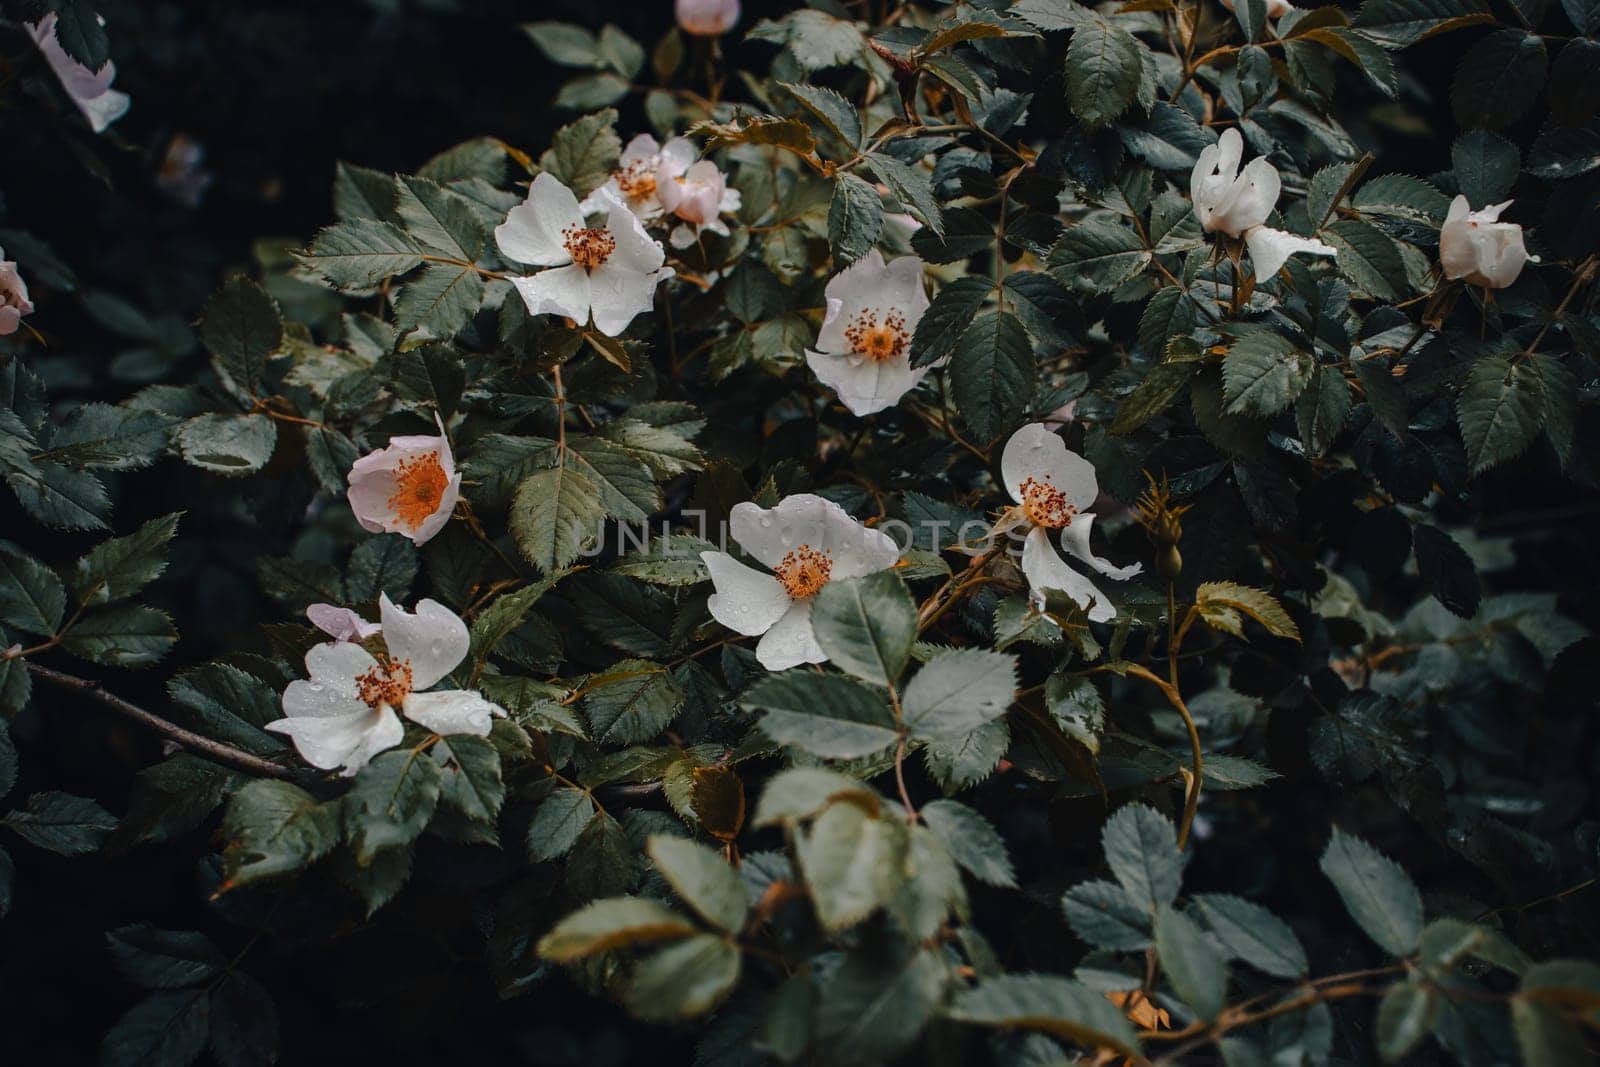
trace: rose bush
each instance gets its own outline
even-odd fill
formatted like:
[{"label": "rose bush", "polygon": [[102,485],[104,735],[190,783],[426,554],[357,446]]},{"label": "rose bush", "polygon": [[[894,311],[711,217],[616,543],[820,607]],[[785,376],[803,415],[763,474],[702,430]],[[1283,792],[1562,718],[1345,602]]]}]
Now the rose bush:
[{"label": "rose bush", "polygon": [[[104,1064],[314,1062],[329,1011],[360,1007],[361,1039],[429,1060],[467,1048],[549,1063],[688,1054],[699,1064],[894,1062],[1590,1062],[1600,1015],[1593,908],[1600,824],[1592,682],[1600,243],[1600,10],[1583,1],[1369,0],[1356,11],[1261,1],[753,5],[677,2],[644,41],[609,23],[532,22],[524,46],[560,75],[548,94],[562,124],[537,145],[489,128],[399,174],[341,162],[326,224],[223,275],[194,321],[77,293],[44,211],[0,232],[0,466],[11,495],[0,563],[0,916],[92,938],[133,988],[99,1042]],[[15,12],[17,103],[64,125],[88,159],[141,104],[111,87],[117,23],[76,0],[44,0]],[[181,892],[123,898],[104,928],[47,910],[54,854],[128,881],[139,864],[172,864]],[[150,739],[129,786],[26,769],[46,737],[90,748],[104,715]],[[92,374],[50,342],[81,315],[140,346]],[[194,173],[166,179],[180,201],[205,191]],[[1457,131],[1437,157],[1417,145],[1447,123]]]}]

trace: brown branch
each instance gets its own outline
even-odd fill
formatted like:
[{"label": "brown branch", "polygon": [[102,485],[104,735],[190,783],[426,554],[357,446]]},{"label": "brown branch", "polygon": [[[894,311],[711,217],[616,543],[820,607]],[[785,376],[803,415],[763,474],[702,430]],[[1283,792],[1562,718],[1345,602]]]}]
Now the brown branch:
[{"label": "brown branch", "polygon": [[255,774],[278,778],[290,777],[290,768],[185,729],[104,689],[99,682],[56,671],[29,661],[25,665],[33,676],[89,698],[127,718],[151,729],[190,751],[219,763]]}]

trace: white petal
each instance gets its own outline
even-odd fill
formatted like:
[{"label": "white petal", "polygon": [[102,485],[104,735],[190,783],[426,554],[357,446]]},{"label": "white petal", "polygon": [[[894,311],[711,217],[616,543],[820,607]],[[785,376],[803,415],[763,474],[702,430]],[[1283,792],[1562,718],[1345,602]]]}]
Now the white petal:
[{"label": "white petal", "polygon": [[1216,169],[1219,174],[1231,182],[1238,174],[1244,148],[1242,135],[1236,127],[1229,127],[1220,136],[1217,144],[1218,150]]},{"label": "white petal", "polygon": [[1470,202],[1465,195],[1458,194],[1451,202],[1446,219],[1447,223],[1468,218],[1470,211]]},{"label": "white petal", "polygon": [[575,195],[555,177],[547,173],[542,173],[535,178],[523,203],[513,207],[495,231],[496,242],[500,252],[513,261],[539,266],[557,266],[572,262],[565,245],[563,231],[569,227],[583,227],[583,215]]},{"label": "white petal", "polygon": [[1291,254],[1301,253],[1336,256],[1336,249],[1316,239],[1303,237],[1283,231],[1264,226],[1256,226],[1244,235],[1257,281],[1265,281],[1276,275]]},{"label": "white petal", "polygon": [[530,315],[558,314],[574,320],[581,325],[586,325],[589,319],[591,293],[590,274],[575,263],[539,272],[531,276],[514,277],[510,280],[522,297]]},{"label": "white petal", "polygon": [[356,695],[353,685],[345,686],[317,680],[294,680],[286,687],[281,698],[281,705],[285,716],[292,719],[309,718],[334,718],[366,713],[370,709]]},{"label": "white petal", "polygon": [[1015,502],[1022,503],[1022,484],[1030,478],[1038,482],[1046,482],[1058,489],[1080,513],[1090,509],[1098,495],[1098,486],[1094,467],[1087,459],[1068,450],[1063,439],[1042,422],[1021,427],[1008,440],[1002,455],[1002,476],[1008,492]]},{"label": "white petal", "polygon": [[75,102],[90,124],[94,133],[101,133],[126,113],[131,105],[131,98],[123,92],[109,89],[99,95],[86,98],[76,98]]},{"label": "white petal", "polygon": [[821,382],[834,390],[843,404],[856,416],[865,416],[893,406],[925,377],[929,368],[911,369],[907,355],[881,362],[857,356],[832,354],[807,350],[807,364]]},{"label": "white petal", "polygon": [[845,331],[849,323],[843,315],[844,301],[838,297],[825,297],[825,316],[816,341],[816,348],[824,353],[844,355],[850,352],[850,346],[845,336]]},{"label": "white petal", "polygon": [[400,743],[405,731],[396,715],[386,707],[373,712],[363,706],[360,713],[333,717],[312,717],[279,720],[266,725],[265,729],[288,735],[297,751],[306,762],[317,768],[327,770],[343,766],[345,776],[354,775],[376,755]]},{"label": "white petal", "polygon": [[641,133],[632,138],[619,156],[619,166],[625,168],[637,163],[655,161],[662,153],[662,148],[650,133]]},{"label": "white petal", "polygon": [[699,227],[684,223],[680,223],[673,228],[670,234],[669,241],[674,249],[686,249],[695,244],[699,238]]},{"label": "white petal", "polygon": [[1061,533],[1061,545],[1068,553],[1087,564],[1101,574],[1118,581],[1127,580],[1142,572],[1142,564],[1136,562],[1126,566],[1119,567],[1095,555],[1091,546],[1091,534],[1095,516],[1090,513],[1078,515]]},{"label": "white petal", "polygon": [[616,243],[615,248],[607,258],[601,269],[619,268],[638,273],[650,273],[661,267],[665,259],[665,253],[660,243],[650,236],[640,221],[621,200],[613,197],[605,208],[608,214],[606,228]]},{"label": "white petal", "polygon": [[1076,572],[1063,561],[1049,541],[1048,532],[1042,528],[1034,528],[1025,540],[1022,556],[1022,569],[1034,594],[1035,602],[1043,602],[1045,590],[1059,590],[1079,604],[1089,608],[1089,618],[1093,621],[1107,621],[1115,617],[1116,613],[1109,600],[1090,580]]},{"label": "white petal", "polygon": [[[825,287],[825,296],[830,306],[836,299],[840,304],[841,328],[851,320],[863,309],[875,307],[883,311],[895,305],[895,287],[880,249],[873,248],[857,262],[832,277]],[[819,347],[826,351],[843,352],[848,350],[847,346],[824,346],[819,337]]]},{"label": "white petal", "polygon": [[707,609],[718,622],[737,633],[747,636],[756,636],[766,633],[789,609],[791,601],[781,584],[774,576],[750,568],[724,552],[709,551],[700,553],[716,590],[707,602]]},{"label": "white petal", "polygon": [[803,664],[826,662],[827,657],[816,640],[810,617],[813,601],[809,600],[793,602],[790,608],[762,638],[755,649],[758,660],[768,671],[779,671]]},{"label": "white petal", "polygon": [[869,529],[850,517],[839,505],[814,494],[795,494],[782,499],[773,509],[763,509],[750,501],[735,505],[730,515],[730,531],[737,542],[754,558],[768,567],[777,567],[785,555],[803,545],[825,552],[834,560],[832,578],[854,577],[890,566],[898,557],[898,549],[887,535]]},{"label": "white petal", "polygon": [[404,715],[435,734],[446,735],[468,734],[481,737],[488,736],[492,727],[492,718],[496,716],[504,717],[504,710],[475,691],[437,691],[421,693],[413,693],[405,699]]},{"label": "white petal", "polygon": [[1238,237],[1253,226],[1261,225],[1269,218],[1281,191],[1281,180],[1275,168],[1263,157],[1258,157],[1245,167],[1243,172],[1231,185],[1216,208],[1215,226],[1232,236]]},{"label": "white petal", "polygon": [[466,656],[470,642],[468,629],[460,617],[439,602],[429,599],[419,600],[413,613],[394,605],[384,593],[380,598],[380,617],[389,654],[395,661],[409,661],[412,671],[412,685],[415,690],[427,690],[452,671]]},{"label": "white petal", "polygon": [[698,157],[699,153],[694,143],[685,137],[674,137],[660,148],[660,164],[663,171],[668,177],[675,178],[685,173]]},{"label": "white petal", "polygon": [[374,635],[381,631],[381,625],[366,620],[358,613],[350,609],[324,603],[308,605],[305,614],[312,624],[338,641],[358,641]]},{"label": "white petal", "polygon": [[613,337],[620,335],[636,316],[650,311],[658,284],[673,273],[670,267],[648,273],[640,273],[608,261],[590,274],[592,313],[595,327],[605,335]]},{"label": "white petal", "polygon": [[372,656],[358,644],[347,642],[329,642],[315,645],[307,651],[304,661],[312,682],[348,693],[353,697],[355,693],[355,679],[377,665]]}]

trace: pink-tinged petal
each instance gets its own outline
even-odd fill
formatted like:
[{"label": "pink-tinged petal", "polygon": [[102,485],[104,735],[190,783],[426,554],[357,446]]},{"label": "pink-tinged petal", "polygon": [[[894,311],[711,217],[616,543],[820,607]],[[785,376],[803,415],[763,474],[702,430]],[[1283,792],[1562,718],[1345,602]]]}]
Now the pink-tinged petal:
[{"label": "pink-tinged petal", "polygon": [[405,701],[403,710],[406,717],[434,733],[441,735],[470,735],[484,737],[491,733],[493,717],[505,717],[505,711],[475,691],[436,691],[411,694]]},{"label": "pink-tinged petal", "polygon": [[1014,502],[1023,503],[1022,484],[1029,480],[1050,485],[1064,494],[1065,501],[1081,513],[1091,508],[1098,494],[1098,485],[1093,465],[1083,457],[1067,449],[1064,440],[1043,423],[1033,423],[1020,428],[1009,439],[1002,454],[1002,476],[1007,490]]},{"label": "pink-tinged petal", "polygon": [[740,0],[675,0],[675,14],[679,25],[686,33],[702,36],[719,36],[727,32],[738,22],[740,15]]},{"label": "pink-tinged petal", "polygon": [[573,192],[550,174],[542,173],[535,178],[523,203],[513,207],[495,231],[496,247],[511,261],[538,266],[560,266],[571,262],[563,231],[584,225],[583,215]]},{"label": "pink-tinged petal", "polygon": [[744,636],[758,636],[767,632],[789,609],[791,600],[776,577],[748,567],[726,553],[714,551],[701,552],[715,590],[707,602],[707,608],[715,620],[729,629]]},{"label": "pink-tinged petal", "polygon": [[1089,579],[1076,572],[1063,561],[1049,541],[1048,531],[1042,528],[1034,528],[1024,542],[1021,564],[1036,603],[1043,605],[1046,590],[1061,591],[1079,605],[1088,609],[1088,617],[1093,621],[1108,621],[1115,617],[1116,613],[1109,600]]},{"label": "pink-tinged petal", "polygon": [[450,673],[465,657],[469,649],[470,635],[465,623],[447,607],[431,599],[418,600],[414,611],[408,612],[396,605],[385,594],[380,596],[380,618],[389,655],[396,662],[410,662],[413,690],[426,690]]},{"label": "pink-tinged petal", "polygon": [[756,655],[759,662],[769,671],[779,671],[804,664],[827,662],[827,657],[817,642],[811,621],[812,600],[795,601],[783,616],[771,627],[757,644]]},{"label": "pink-tinged petal", "polygon": [[659,242],[650,236],[638,218],[620,199],[608,198],[606,228],[615,242],[615,247],[600,269],[618,268],[637,273],[650,273],[661,268],[665,260],[665,253]]},{"label": "pink-tinged petal", "polygon": [[[756,560],[775,569],[787,554],[803,546],[826,553],[833,561],[832,578],[854,577],[892,565],[899,555],[892,539],[855,521],[836,503],[812,494],[796,494],[786,497],[769,510],[748,501],[736,505],[730,513],[730,531],[737,542]],[[887,563],[880,563],[890,553]]]},{"label": "pink-tinged petal", "polygon": [[699,148],[686,137],[675,137],[667,141],[661,148],[658,166],[662,169],[657,173],[668,178],[675,178],[685,173],[695,162],[699,155]]},{"label": "pink-tinged petal", "polygon": [[627,168],[636,164],[655,162],[662,153],[662,148],[650,133],[641,133],[632,138],[621,152],[618,163],[619,168]]},{"label": "pink-tinged petal", "polygon": [[1094,554],[1091,544],[1091,536],[1095,515],[1083,514],[1076,517],[1071,524],[1061,531],[1061,546],[1071,555],[1085,563],[1102,575],[1118,581],[1128,580],[1142,572],[1142,564],[1136,562],[1126,566],[1117,566]]},{"label": "pink-tinged petal", "polygon": [[381,632],[381,625],[366,620],[358,613],[350,609],[322,603],[308,605],[305,612],[309,621],[319,629],[341,642],[359,641]]}]

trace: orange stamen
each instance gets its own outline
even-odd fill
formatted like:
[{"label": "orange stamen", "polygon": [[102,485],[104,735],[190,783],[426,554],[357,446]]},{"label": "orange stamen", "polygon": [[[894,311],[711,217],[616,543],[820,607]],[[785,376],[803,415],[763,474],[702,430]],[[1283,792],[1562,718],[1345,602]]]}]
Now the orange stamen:
[{"label": "orange stamen", "polygon": [[413,690],[413,672],[409,661],[391,662],[385,657],[377,665],[357,677],[358,697],[375,712],[385,705],[398,709]]},{"label": "orange stamen", "polygon": [[564,246],[576,264],[591,271],[602,265],[616,249],[616,238],[605,228],[581,228],[574,225],[563,230]]},{"label": "orange stamen", "polygon": [[1034,525],[1054,529],[1068,527],[1078,512],[1077,507],[1067,501],[1064,493],[1047,481],[1040,481],[1030,477],[1023,482],[1021,487],[1022,505],[1025,514]]},{"label": "orange stamen", "polygon": [[796,549],[786,554],[775,569],[776,577],[792,599],[801,600],[815,595],[831,579],[832,561],[828,553],[815,550],[808,545],[803,544]]},{"label": "orange stamen", "polygon": [[910,336],[902,312],[892,308],[879,322],[878,309],[868,308],[859,312],[845,330],[845,337],[853,353],[864,356],[874,362],[881,362],[900,357],[908,347]]},{"label": "orange stamen", "polygon": [[412,530],[418,529],[424,521],[437,512],[449,480],[436,451],[400,461],[395,472],[395,490],[387,502],[402,523]]}]

